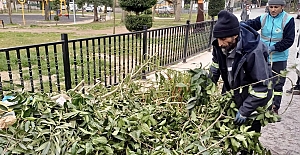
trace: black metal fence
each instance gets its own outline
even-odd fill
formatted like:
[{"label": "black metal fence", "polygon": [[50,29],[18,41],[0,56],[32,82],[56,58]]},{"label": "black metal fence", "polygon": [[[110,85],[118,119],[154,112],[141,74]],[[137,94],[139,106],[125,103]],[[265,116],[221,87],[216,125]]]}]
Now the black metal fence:
[{"label": "black metal fence", "polygon": [[149,30],[148,31],[145,27],[143,31],[97,37],[69,40],[67,34],[61,34],[61,41],[25,46],[0,49],[0,57],[1,61],[0,70],[0,96],[12,90],[21,89],[32,92],[58,92],[70,89],[77,85],[80,81],[84,80],[89,85],[94,84],[99,80],[106,86],[115,85],[135,68],[147,61],[154,65],[147,66],[143,71],[145,74],[158,68],[154,66],[166,66],[181,61],[186,62],[186,58],[210,48],[210,44],[212,37],[211,33],[214,23],[213,21],[207,21],[199,23],[190,24],[189,21],[185,25]]}]

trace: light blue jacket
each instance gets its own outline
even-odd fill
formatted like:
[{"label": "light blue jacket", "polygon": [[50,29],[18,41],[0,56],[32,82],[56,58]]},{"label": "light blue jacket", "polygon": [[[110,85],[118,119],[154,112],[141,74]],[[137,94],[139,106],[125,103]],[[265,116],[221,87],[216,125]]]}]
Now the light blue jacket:
[{"label": "light blue jacket", "polygon": [[[282,40],[283,36],[283,31],[286,25],[290,20],[292,17],[288,15],[285,11],[283,11],[275,17],[270,16],[272,15],[267,14],[260,16],[261,28],[261,40],[270,48],[274,48],[270,50],[276,50],[275,49],[274,45],[276,43]],[[281,52],[275,51],[273,51],[273,55],[270,55],[269,60],[272,62],[285,61],[288,59],[289,53],[289,49],[287,49]]]}]

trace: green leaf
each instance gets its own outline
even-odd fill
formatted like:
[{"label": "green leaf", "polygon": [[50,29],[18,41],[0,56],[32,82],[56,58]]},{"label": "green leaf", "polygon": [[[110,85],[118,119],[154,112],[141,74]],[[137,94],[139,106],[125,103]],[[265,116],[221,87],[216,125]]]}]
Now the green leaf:
[{"label": "green leaf", "polygon": [[270,118],[271,116],[270,112],[268,110],[265,114],[266,118]]},{"label": "green leaf", "polygon": [[8,107],[7,107],[4,105],[0,104],[0,110],[7,112],[8,111]]},{"label": "green leaf", "polygon": [[113,154],[114,153],[111,147],[107,146],[105,146],[105,150],[107,151],[107,154]]},{"label": "green leaf", "polygon": [[159,126],[163,126],[166,122],[166,120],[164,120],[157,125]]},{"label": "green leaf", "polygon": [[121,135],[115,135],[114,137],[122,141],[125,141],[125,138]]},{"label": "green leaf", "polygon": [[235,108],[236,106],[237,105],[233,102],[231,102],[230,107],[231,108]]},{"label": "green leaf", "polygon": [[177,82],[176,87],[183,88],[188,86],[183,83],[178,83]]},{"label": "green leaf", "polygon": [[30,121],[26,121],[25,126],[25,132],[28,132],[29,130]]},{"label": "green leaf", "polygon": [[146,133],[151,133],[149,126],[145,123],[144,122],[141,126],[141,129]]},{"label": "green leaf", "polygon": [[23,138],[24,139],[21,141],[25,142],[29,142],[33,140],[29,138]]},{"label": "green leaf", "polygon": [[75,141],[72,145],[71,149],[71,153],[72,155],[76,155],[77,149],[77,143],[79,142]]},{"label": "green leaf", "polygon": [[95,145],[102,144],[107,144],[108,141],[106,137],[99,137],[92,139],[92,143]]},{"label": "green leaf", "polygon": [[76,112],[65,113],[63,117],[64,119],[68,119],[68,118],[76,116],[79,112],[80,111],[74,111]]},{"label": "green leaf", "polygon": [[140,130],[135,130],[137,131],[133,131],[128,134],[136,141],[139,141],[140,136],[141,132]]},{"label": "green leaf", "polygon": [[41,145],[35,150],[37,152],[43,150],[47,147],[48,143],[51,143],[48,141],[46,142],[45,142]]},{"label": "green leaf", "polygon": [[194,144],[192,142],[191,144],[184,148],[184,150],[185,152],[193,148],[194,146]]},{"label": "green leaf", "polygon": [[230,138],[231,142],[232,145],[234,150],[237,151],[237,150],[240,146],[240,142],[239,144],[235,139],[236,138]]},{"label": "green leaf", "polygon": [[235,138],[240,141],[245,141],[245,136],[240,134],[236,134],[238,135],[235,135]]},{"label": "green leaf", "polygon": [[120,129],[119,127],[114,127],[115,131],[111,134],[115,136],[116,135],[119,133]]},{"label": "green leaf", "polygon": [[259,114],[256,119],[256,120],[260,120],[264,119],[264,114],[262,113],[263,114]]},{"label": "green leaf", "polygon": [[197,119],[196,115],[194,111],[192,111],[191,114],[191,120],[193,121],[197,121]]},{"label": "green leaf", "polygon": [[49,140],[45,148],[42,153],[42,155],[47,155],[50,149],[51,144]]},{"label": "green leaf", "polygon": [[93,133],[88,131],[84,129],[79,127],[79,131],[80,129],[83,133],[91,135],[94,135],[96,132]]},{"label": "green leaf", "polygon": [[28,120],[29,121],[33,121],[37,119],[38,118],[30,117],[25,117],[24,119]]},{"label": "green leaf", "polygon": [[17,144],[23,149],[26,150],[28,150],[26,146],[24,144],[20,143]]},{"label": "green leaf", "polygon": [[92,143],[88,143],[90,142],[86,143],[86,155],[92,153],[93,149]]}]

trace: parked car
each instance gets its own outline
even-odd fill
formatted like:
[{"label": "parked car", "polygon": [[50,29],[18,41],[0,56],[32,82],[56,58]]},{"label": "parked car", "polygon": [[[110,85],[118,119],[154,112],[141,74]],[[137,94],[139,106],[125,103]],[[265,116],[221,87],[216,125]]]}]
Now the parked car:
[{"label": "parked car", "polygon": [[170,14],[174,14],[174,10],[173,7],[167,6],[161,6],[163,7],[159,7],[155,9],[155,12],[159,14],[164,13]]},{"label": "parked car", "polygon": [[86,12],[93,12],[94,11],[94,7],[92,6],[87,6],[85,9]]},{"label": "parked car", "polygon": [[[98,8],[99,12],[103,12],[105,9],[105,6],[101,5],[103,6],[98,6]],[[106,9],[108,9],[105,11],[109,12],[113,12],[113,9],[111,7],[107,7]]]}]

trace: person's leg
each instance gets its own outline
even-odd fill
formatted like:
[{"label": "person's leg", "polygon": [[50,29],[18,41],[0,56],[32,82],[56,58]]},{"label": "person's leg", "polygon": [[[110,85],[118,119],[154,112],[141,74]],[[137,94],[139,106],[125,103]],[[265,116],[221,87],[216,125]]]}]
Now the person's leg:
[{"label": "person's leg", "polygon": [[297,90],[300,90],[300,76],[298,76],[298,77],[295,88],[293,89]]},{"label": "person's leg", "polygon": [[[274,89],[273,109],[275,113],[278,113],[278,110],[280,107],[282,97],[283,87],[285,83],[286,78],[281,76],[279,76],[273,79]],[[275,75],[280,74],[280,72],[286,70],[287,62],[288,61],[282,61],[278,62],[273,62],[272,70],[274,71],[273,76],[277,76]]]}]

